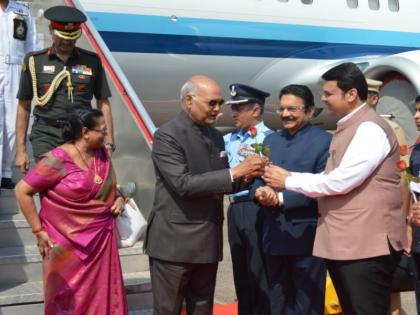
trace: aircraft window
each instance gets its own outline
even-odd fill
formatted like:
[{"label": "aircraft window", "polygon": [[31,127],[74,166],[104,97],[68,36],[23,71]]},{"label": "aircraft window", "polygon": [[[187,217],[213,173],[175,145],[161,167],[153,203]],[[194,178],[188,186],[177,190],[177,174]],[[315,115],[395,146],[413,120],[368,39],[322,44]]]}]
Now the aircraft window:
[{"label": "aircraft window", "polygon": [[379,10],[380,6],[379,4],[379,0],[369,0],[369,8],[372,10]]},{"label": "aircraft window", "polygon": [[398,12],[399,10],[399,0],[388,0],[388,6],[390,11],[394,12]]},{"label": "aircraft window", "polygon": [[358,0],[347,0],[347,3],[348,7],[353,8],[357,8],[358,6]]},{"label": "aircraft window", "polygon": [[300,1],[304,4],[312,4],[313,2],[313,0],[302,0]]}]

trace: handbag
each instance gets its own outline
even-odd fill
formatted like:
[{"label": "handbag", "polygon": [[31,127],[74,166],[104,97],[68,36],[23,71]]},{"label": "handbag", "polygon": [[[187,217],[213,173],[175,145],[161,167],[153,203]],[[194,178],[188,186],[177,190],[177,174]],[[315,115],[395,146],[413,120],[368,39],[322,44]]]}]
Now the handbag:
[{"label": "handbag", "polygon": [[415,290],[416,268],[414,260],[412,256],[402,255],[399,263],[394,273],[392,283],[392,292],[400,292],[413,291]]},{"label": "handbag", "polygon": [[[117,228],[119,237],[118,240],[118,247],[121,248],[131,247],[135,244],[145,231],[147,226],[147,222],[134,200],[133,198],[125,198],[125,202],[123,206],[124,210],[121,214],[117,216],[116,221]],[[123,197],[125,196],[121,194]]]}]

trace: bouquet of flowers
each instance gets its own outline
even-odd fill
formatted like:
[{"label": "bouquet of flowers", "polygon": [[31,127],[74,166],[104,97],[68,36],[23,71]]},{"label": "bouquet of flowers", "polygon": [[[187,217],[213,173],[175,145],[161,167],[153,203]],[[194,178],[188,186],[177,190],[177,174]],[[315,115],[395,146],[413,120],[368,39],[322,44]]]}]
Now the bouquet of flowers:
[{"label": "bouquet of flowers", "polygon": [[[254,149],[255,153],[261,155],[259,156],[265,155],[263,156],[269,157],[271,153],[271,149],[268,145],[264,145],[256,141],[255,143],[251,144],[251,147]],[[253,137],[255,139],[258,133],[257,129],[255,127],[251,127],[248,132],[250,133],[251,137]]]}]

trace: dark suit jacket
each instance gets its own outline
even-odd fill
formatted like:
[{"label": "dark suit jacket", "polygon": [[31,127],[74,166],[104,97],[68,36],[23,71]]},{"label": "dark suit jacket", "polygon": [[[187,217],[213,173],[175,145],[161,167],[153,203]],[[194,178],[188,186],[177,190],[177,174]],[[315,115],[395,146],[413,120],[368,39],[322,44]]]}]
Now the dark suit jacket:
[{"label": "dark suit jacket", "polygon": [[[410,173],[417,177],[420,175],[420,143],[417,143],[414,147],[411,154],[410,159]],[[420,228],[413,224],[412,227],[412,251],[417,254],[419,254],[420,252]],[[416,193],[417,199],[420,200],[420,193]]]},{"label": "dark suit jacket", "polygon": [[[318,215],[317,203],[315,199],[310,198],[298,193],[287,191],[283,191],[284,203],[283,207],[270,207],[264,208],[266,216],[263,229],[263,246],[265,254],[274,255],[311,255],[312,251]],[[323,130],[308,123],[294,135],[292,137],[286,129],[272,134],[265,138],[264,144],[271,146],[271,152],[270,159],[273,163],[290,171],[300,172],[319,173],[324,170],[328,156],[328,151],[331,139],[331,135]],[[255,192],[258,187],[264,185],[263,180],[259,178],[255,180],[251,193],[251,197],[255,197]]]},{"label": "dark suit jacket", "polygon": [[152,211],[149,217],[145,244],[146,252],[151,257],[173,262],[196,263],[209,263],[216,262],[222,259],[222,252],[223,194],[232,192],[236,183],[232,183],[228,167],[227,157],[224,151],[224,143],[222,135],[214,127],[200,127],[194,123],[185,112],[181,112],[176,118],[161,126],[154,136],[152,155],[156,176],[155,196]]}]

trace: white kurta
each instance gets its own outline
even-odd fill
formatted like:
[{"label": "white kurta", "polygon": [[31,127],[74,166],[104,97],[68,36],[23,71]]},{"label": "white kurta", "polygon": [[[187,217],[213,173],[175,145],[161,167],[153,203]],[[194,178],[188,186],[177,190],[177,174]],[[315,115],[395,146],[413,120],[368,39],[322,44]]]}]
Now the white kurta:
[{"label": "white kurta", "polygon": [[[314,198],[343,194],[347,193],[362,184],[384,160],[389,153],[391,148],[385,132],[381,127],[372,122],[363,122],[359,126],[344,155],[339,166],[327,174],[294,173],[286,179],[285,185],[287,190],[298,192]],[[361,106],[352,112],[338,121],[338,125],[342,124],[363,107]]]},{"label": "white kurta", "polygon": [[[1,169],[0,177],[11,177],[12,173],[11,166],[12,166],[16,135],[15,130],[17,106],[18,101],[16,97],[18,89],[22,62],[27,53],[38,49],[37,44],[35,24],[29,9],[25,5],[16,3],[15,1],[10,1],[6,11],[0,10],[0,171]],[[23,18],[26,22],[28,28],[25,40],[18,40],[13,37],[14,27],[14,18]]]}]

